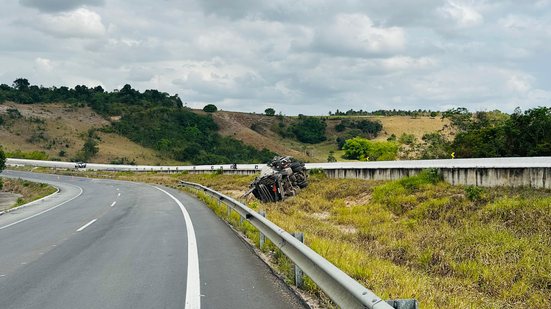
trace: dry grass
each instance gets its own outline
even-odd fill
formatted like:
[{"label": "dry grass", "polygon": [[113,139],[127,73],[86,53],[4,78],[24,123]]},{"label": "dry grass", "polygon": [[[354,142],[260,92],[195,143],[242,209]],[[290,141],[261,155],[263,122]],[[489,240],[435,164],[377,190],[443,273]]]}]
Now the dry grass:
[{"label": "dry grass", "polygon": [[42,183],[38,183],[20,179],[2,178],[3,186],[2,191],[14,193],[22,195],[17,200],[15,204],[11,206],[11,208],[19,206],[33,201],[54,193],[56,190],[55,188],[49,185]]},{"label": "dry grass", "polygon": [[[424,308],[551,308],[551,193],[547,191],[499,189],[485,192],[475,201],[468,200],[463,187],[454,187],[444,183],[431,184],[424,181],[400,181],[384,183],[358,180],[336,180],[322,178],[313,178],[311,185],[298,196],[283,202],[265,205],[253,204],[259,209],[267,209],[268,218],[288,231],[304,231],[307,244],[353,277],[385,298],[417,298]],[[185,179],[202,183],[226,193],[239,192],[245,182],[243,177],[232,187],[228,176],[205,176],[183,175]]]},{"label": "dry grass", "polygon": [[[56,158],[67,160],[75,155],[82,147],[84,143],[83,135],[90,129],[103,127],[111,123],[87,107],[76,108],[61,104],[34,104],[30,105],[10,103],[0,105],[0,114],[5,114],[7,109],[14,108],[18,110],[23,117],[14,121],[7,120],[0,131],[0,141],[5,151],[12,152],[19,149],[24,152],[37,151],[44,151],[51,158]],[[99,152],[90,162],[108,163],[117,158],[127,157],[130,161],[134,160],[138,164],[171,164],[176,162],[159,157],[154,150],[143,147],[118,134],[100,133]],[[62,150],[66,153],[63,158],[59,154]]]},{"label": "dry grass", "polygon": [[[383,130],[377,139],[385,140],[394,133],[398,137],[405,133],[412,134],[420,139],[423,134],[437,131],[443,129],[450,122],[446,119],[423,117],[414,118],[407,116],[384,116],[328,117],[326,121],[327,125],[326,134],[328,138],[326,142],[313,145],[300,143],[301,142],[281,138],[273,129],[279,121],[277,117],[270,117],[258,114],[219,111],[212,114],[214,120],[219,125],[221,134],[235,138],[258,149],[267,148],[277,153],[290,155],[308,162],[326,162],[330,151],[334,151],[336,159],[343,162],[342,152],[338,151],[335,139],[341,133],[335,132],[335,126],[340,123],[342,118],[349,118],[357,120],[366,119],[382,121]],[[288,125],[293,119],[285,116],[284,122]],[[252,130],[251,126],[256,123],[260,128],[256,131]],[[194,111],[200,113],[202,111]]]}]

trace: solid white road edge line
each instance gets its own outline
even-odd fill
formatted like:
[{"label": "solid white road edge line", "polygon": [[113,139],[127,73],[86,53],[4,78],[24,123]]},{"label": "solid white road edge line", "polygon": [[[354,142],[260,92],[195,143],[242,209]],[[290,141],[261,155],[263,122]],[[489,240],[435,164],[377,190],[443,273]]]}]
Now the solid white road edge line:
[{"label": "solid white road edge line", "polygon": [[185,309],[200,309],[200,281],[199,266],[197,244],[194,230],[190,216],[182,203],[170,193],[158,187],[153,187],[165,193],[177,203],[183,214],[185,221],[186,229],[188,237],[188,254],[187,279],[186,294]]},{"label": "solid white road edge line", "polygon": [[81,187],[74,185],[72,185],[79,188],[80,190],[79,194],[68,200],[57,205],[47,209],[43,211],[28,217],[9,224],[4,226],[0,227],[0,230],[7,228],[14,225],[28,220],[45,213],[56,208],[65,204],[75,199],[80,196],[83,192],[83,190]]},{"label": "solid white road edge line", "polygon": [[118,202],[114,201],[110,206],[112,207],[116,205],[115,204]]},{"label": "solid white road edge line", "polygon": [[83,230],[98,220],[96,219],[98,218],[94,219],[89,222],[78,229],[77,232],[79,232]]}]

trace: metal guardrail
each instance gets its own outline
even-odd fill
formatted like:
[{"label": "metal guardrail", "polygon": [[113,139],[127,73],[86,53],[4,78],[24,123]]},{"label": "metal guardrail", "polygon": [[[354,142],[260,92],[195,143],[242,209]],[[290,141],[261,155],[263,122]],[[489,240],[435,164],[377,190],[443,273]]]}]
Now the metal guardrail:
[{"label": "metal guardrail", "polygon": [[417,300],[399,300],[386,302],[379,297],[370,290],[363,286],[348,275],[290,234],[281,228],[248,207],[236,200],[202,185],[190,182],[180,181],[181,186],[204,192],[224,202],[256,228],[269,239],[294,263],[318,285],[336,304],[342,308],[399,309],[417,309]]}]

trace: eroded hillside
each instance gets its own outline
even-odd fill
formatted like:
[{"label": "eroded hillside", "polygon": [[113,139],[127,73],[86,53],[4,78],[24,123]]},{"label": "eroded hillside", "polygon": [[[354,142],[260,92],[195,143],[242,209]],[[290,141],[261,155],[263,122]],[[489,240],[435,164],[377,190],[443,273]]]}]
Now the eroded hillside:
[{"label": "eroded hillside", "polygon": [[[71,160],[83,146],[85,141],[84,137],[89,130],[95,128],[109,127],[111,122],[96,113],[87,107],[76,107],[60,103],[38,104],[29,105],[25,104],[6,103],[0,105],[0,114],[5,121],[0,127],[0,143],[6,152],[13,152],[19,150],[24,152],[41,151],[45,152],[50,159]],[[99,153],[90,160],[94,162],[109,163],[126,158],[129,162],[134,161],[140,164],[157,164],[166,163],[167,159],[160,156],[153,150],[143,147],[116,133],[106,133],[100,131],[98,143]]]}]

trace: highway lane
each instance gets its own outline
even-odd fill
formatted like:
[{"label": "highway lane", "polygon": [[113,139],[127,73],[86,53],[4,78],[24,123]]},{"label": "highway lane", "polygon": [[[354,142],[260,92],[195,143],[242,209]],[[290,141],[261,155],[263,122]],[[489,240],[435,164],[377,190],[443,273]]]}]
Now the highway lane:
[{"label": "highway lane", "polygon": [[[250,249],[219,219],[206,207],[194,198],[176,190],[164,188],[159,189],[151,185],[119,181],[90,179],[10,171],[4,171],[3,175],[14,176],[51,183],[61,189],[59,194],[35,205],[0,216],[0,299],[2,308],[185,308],[185,303],[195,291],[202,308],[301,308],[302,304]],[[192,223],[198,254],[198,270],[190,269],[190,231],[179,205],[170,195],[180,202]],[[195,271],[199,281],[187,280]]]}]

